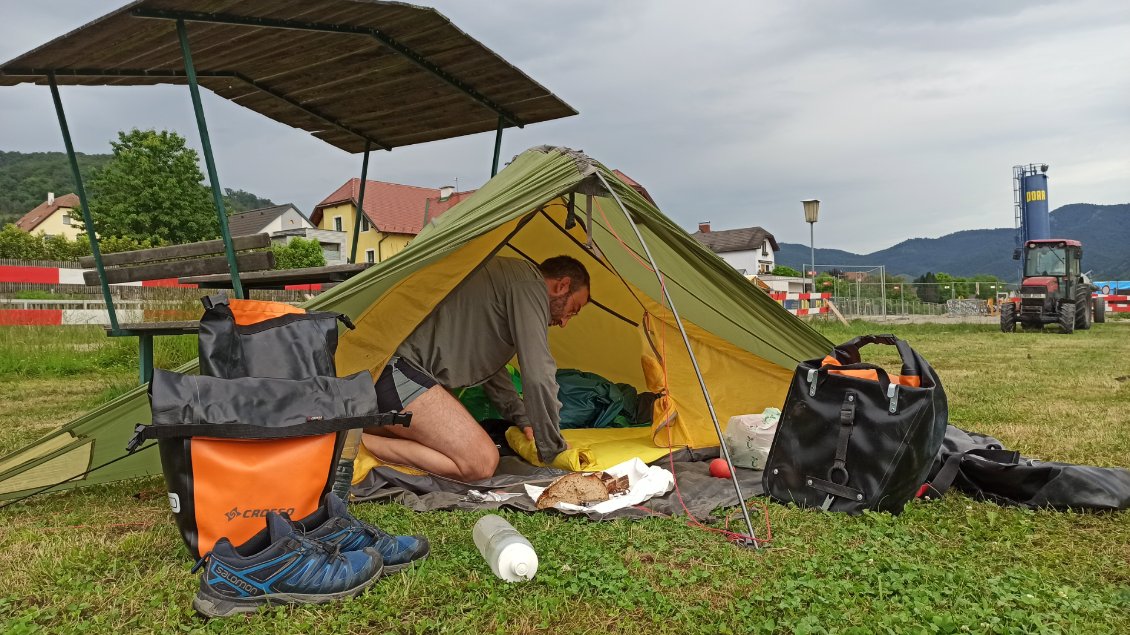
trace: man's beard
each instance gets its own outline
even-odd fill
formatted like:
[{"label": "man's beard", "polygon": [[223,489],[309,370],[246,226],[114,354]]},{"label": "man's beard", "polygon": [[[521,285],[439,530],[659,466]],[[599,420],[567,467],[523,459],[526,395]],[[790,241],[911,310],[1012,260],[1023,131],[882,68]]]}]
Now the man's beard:
[{"label": "man's beard", "polygon": [[569,296],[565,295],[555,298],[553,297],[549,298],[550,319],[549,326],[559,325],[565,314]]}]

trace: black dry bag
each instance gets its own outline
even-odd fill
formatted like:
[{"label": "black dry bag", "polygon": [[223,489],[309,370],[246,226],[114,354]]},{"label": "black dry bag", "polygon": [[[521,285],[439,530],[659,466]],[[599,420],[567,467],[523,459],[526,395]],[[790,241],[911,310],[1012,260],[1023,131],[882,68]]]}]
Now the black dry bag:
[{"label": "black dry bag", "polygon": [[[835,348],[828,357],[803,362],[796,368],[764,472],[764,487],[771,497],[780,502],[792,502],[802,507],[857,513],[867,509],[899,513],[925,480],[945,434],[948,417],[946,397],[936,372],[908,343],[891,335],[870,335],[856,338]],[[901,374],[892,376],[880,367],[860,362],[860,348],[868,344],[895,346],[902,361]]]}]

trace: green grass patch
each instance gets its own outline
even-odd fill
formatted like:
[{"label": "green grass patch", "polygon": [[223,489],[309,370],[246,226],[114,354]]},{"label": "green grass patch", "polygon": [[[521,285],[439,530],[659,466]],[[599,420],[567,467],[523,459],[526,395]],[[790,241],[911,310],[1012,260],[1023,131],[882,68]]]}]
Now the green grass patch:
[{"label": "green grass patch", "polygon": [[[94,372],[136,368],[138,363],[138,339],[131,337],[107,337],[103,328],[96,326],[1,326],[0,331],[0,378],[65,377]],[[163,336],[154,338],[154,362],[157,367],[170,369],[196,357],[197,344],[195,335]]]},{"label": "green grass patch", "polygon": [[[396,533],[423,533],[433,541],[432,558],[409,571],[384,580],[355,600],[323,606],[277,608],[249,616],[206,622],[193,615],[189,604],[198,584],[166,506],[162,479],[148,478],[44,497],[0,511],[0,633],[164,632],[263,633],[754,633],[1130,633],[1130,514],[1063,513],[1005,508],[955,495],[928,504],[914,503],[902,515],[872,514],[850,517],[769,504],[774,539],[772,548],[753,552],[672,518],[598,523],[552,515],[502,512],[534,544],[542,565],[530,583],[506,584],[494,578],[471,542],[471,528],[482,513],[442,512],[419,514],[395,504],[354,505],[356,514]],[[835,343],[862,333],[892,331],[910,341],[941,373],[956,424],[994,435],[1027,454],[1042,458],[1103,465],[1130,463],[1130,439],[1125,413],[1130,410],[1130,323],[1106,324],[1067,337],[1049,332],[1004,334],[990,325],[880,326],[856,322],[850,327],[816,324]],[[0,454],[23,442],[11,429],[49,429],[131,384],[133,369],[116,367],[57,378],[8,375],[0,385],[0,399],[14,400],[0,417]],[[866,347],[868,360],[898,368],[890,351]]]}]

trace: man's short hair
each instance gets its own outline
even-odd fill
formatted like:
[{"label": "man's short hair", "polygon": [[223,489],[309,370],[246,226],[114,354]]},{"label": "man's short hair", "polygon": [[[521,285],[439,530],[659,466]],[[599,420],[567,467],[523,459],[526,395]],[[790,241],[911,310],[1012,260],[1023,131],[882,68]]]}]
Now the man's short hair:
[{"label": "man's short hair", "polygon": [[539,265],[539,269],[544,277],[548,279],[560,279],[568,276],[571,280],[569,292],[574,292],[582,288],[589,288],[590,284],[589,274],[583,264],[574,258],[562,255],[547,259]]}]

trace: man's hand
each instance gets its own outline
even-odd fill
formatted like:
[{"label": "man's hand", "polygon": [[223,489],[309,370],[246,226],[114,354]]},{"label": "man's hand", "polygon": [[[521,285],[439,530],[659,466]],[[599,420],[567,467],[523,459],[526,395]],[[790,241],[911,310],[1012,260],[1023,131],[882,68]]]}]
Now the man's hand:
[{"label": "man's hand", "polygon": [[[526,427],[522,428],[524,433],[528,440],[532,442],[535,440],[533,431],[532,427]],[[573,447],[567,442],[565,443],[566,449],[570,449]]]}]

